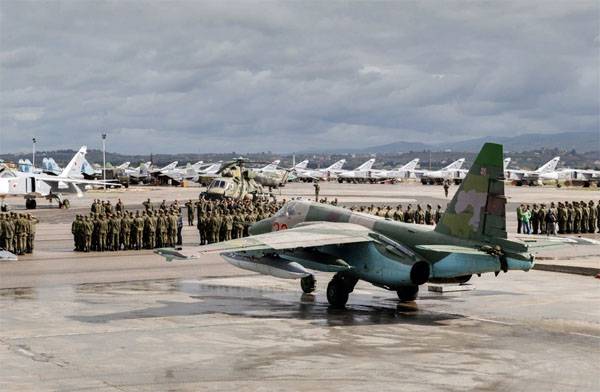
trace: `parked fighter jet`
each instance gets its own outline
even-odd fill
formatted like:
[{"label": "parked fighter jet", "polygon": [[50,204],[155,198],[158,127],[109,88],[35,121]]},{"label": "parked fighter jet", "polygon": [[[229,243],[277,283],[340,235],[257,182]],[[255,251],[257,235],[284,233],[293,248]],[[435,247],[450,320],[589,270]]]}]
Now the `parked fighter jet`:
[{"label": "parked fighter jet", "polygon": [[337,174],[337,178],[339,183],[346,182],[372,182],[371,174],[371,170],[374,163],[376,159],[370,159],[353,170],[343,171]]},{"label": "parked fighter jet", "polygon": [[287,202],[273,217],[259,221],[250,228],[250,237],[181,250],[165,248],[155,251],[169,261],[175,259],[196,259],[207,253],[220,253],[230,263],[241,268],[282,278],[300,279],[303,292],[312,292],[315,288],[315,279],[309,270],[335,273],[327,288],[327,299],[332,306],[343,307],[359,279],[385,289],[396,291],[401,301],[416,300],[419,286],[427,282],[445,283],[466,282],[475,274],[513,270],[528,271],[534,266],[534,251],[542,247],[559,246],[565,242],[586,241],[573,239],[559,239],[549,242],[536,239],[526,242],[507,239],[504,185],[503,178],[502,145],[487,142],[483,147],[436,227],[393,221],[324,204],[298,200]]},{"label": "parked fighter jet", "polygon": [[442,184],[446,180],[452,181],[458,185],[465,177],[468,171],[461,168],[465,160],[466,159],[462,158],[441,169],[437,170],[416,170],[415,172],[421,179],[422,184],[425,185]]},{"label": "parked fighter jet", "polygon": [[100,186],[104,185],[119,186],[117,184],[91,180],[85,180],[81,178],[81,171],[87,149],[86,146],[82,146],[69,163],[58,176],[45,174],[15,172],[5,169],[0,172],[0,201],[3,205],[5,197],[24,197],[26,200],[26,208],[31,209],[36,209],[36,197],[44,197],[50,200],[56,199],[59,203],[59,207],[68,207],[69,203],[68,200],[63,198],[63,194],[68,193],[76,193],[78,197],[82,197],[82,191],[78,185]]},{"label": "parked fighter jet", "polygon": [[415,178],[415,169],[419,162],[419,158],[416,158],[404,165],[396,169],[390,170],[371,170],[371,176],[378,181],[387,180],[399,180],[411,178]]},{"label": "parked fighter jet", "polygon": [[543,181],[548,180],[559,180],[559,173],[555,170],[561,158],[557,156],[540,167],[533,171],[518,169],[505,169],[505,177],[507,180],[514,181],[516,185],[537,185],[542,184]]},{"label": "parked fighter jet", "polygon": [[345,159],[341,159],[328,167],[324,169],[306,169],[296,168],[296,177],[300,180],[305,182],[309,182],[323,180],[327,180],[336,177],[339,173],[343,172],[342,168],[346,161]]},{"label": "parked fighter jet", "polygon": [[557,171],[557,176],[559,180],[562,179],[571,184],[580,184],[585,187],[589,187],[592,183],[596,183],[600,188],[600,171],[596,170],[586,169],[572,169],[567,168]]},{"label": "parked fighter jet", "polygon": [[278,169],[278,166],[281,160],[276,160],[261,168],[251,170],[255,175],[255,181],[263,186],[272,188],[276,188],[284,186],[287,181],[288,177],[289,171],[285,169]]},{"label": "parked fighter jet", "polygon": [[137,168],[131,168],[129,164],[123,169],[125,174],[129,177],[130,182],[136,184],[142,183],[147,181],[149,176],[148,169],[151,165],[151,162],[141,163]]}]

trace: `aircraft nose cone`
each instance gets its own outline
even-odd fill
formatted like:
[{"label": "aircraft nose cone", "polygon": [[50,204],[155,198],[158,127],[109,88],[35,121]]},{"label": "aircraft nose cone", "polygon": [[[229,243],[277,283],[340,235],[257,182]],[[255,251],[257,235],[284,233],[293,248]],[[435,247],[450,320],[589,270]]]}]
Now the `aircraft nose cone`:
[{"label": "aircraft nose cone", "polygon": [[269,219],[264,219],[255,223],[249,227],[249,234],[252,235],[256,235],[271,232],[272,230],[272,221],[269,217]]}]

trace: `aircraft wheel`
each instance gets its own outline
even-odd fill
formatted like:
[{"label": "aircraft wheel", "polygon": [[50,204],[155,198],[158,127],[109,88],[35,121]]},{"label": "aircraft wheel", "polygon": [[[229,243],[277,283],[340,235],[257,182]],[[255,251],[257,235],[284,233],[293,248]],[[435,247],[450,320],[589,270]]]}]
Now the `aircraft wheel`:
[{"label": "aircraft wheel", "polygon": [[0,211],[3,212],[8,212],[8,206],[4,204],[0,207]]},{"label": "aircraft wheel", "polygon": [[399,288],[398,288],[397,292],[398,298],[399,298],[401,302],[410,302],[416,300],[418,294],[419,288],[418,286],[403,286]]},{"label": "aircraft wheel", "polygon": [[301,279],[301,287],[303,292],[309,294],[307,293],[311,293],[315,290],[316,286],[316,281],[315,277],[312,274]]},{"label": "aircraft wheel", "polygon": [[65,209],[68,209],[70,207],[70,203],[68,199],[64,199],[66,200],[63,200],[62,205]]},{"label": "aircraft wheel", "polygon": [[343,280],[333,278],[329,283],[327,289],[327,298],[330,305],[337,308],[341,308],[345,307],[349,297],[349,292],[344,284]]},{"label": "aircraft wheel", "polygon": [[25,205],[26,207],[26,209],[35,209],[37,204],[35,199],[26,199]]}]

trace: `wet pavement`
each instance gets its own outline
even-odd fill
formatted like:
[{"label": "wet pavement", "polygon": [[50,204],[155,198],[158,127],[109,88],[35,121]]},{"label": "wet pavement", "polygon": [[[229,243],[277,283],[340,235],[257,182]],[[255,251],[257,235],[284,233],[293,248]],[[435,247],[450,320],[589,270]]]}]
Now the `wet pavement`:
[{"label": "wet pavement", "polygon": [[473,278],[474,291],[438,294],[422,289],[418,301],[402,305],[391,293],[360,282],[345,310],[330,309],[324,295],[328,274],[319,275],[316,295],[302,294],[296,282],[255,275],[219,278],[177,279],[67,285],[22,289],[0,289],[1,336],[0,341],[0,387],[3,391],[26,390],[99,391],[212,390],[361,390],[367,387],[383,390],[467,390],[596,391],[600,389],[600,286],[598,280],[581,276],[534,271]]}]

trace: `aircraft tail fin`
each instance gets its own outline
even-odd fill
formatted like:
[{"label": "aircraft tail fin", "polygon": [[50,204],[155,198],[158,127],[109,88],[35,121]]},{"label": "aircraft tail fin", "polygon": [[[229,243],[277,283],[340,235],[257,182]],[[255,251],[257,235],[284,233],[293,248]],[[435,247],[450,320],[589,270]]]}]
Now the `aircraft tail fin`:
[{"label": "aircraft tail fin", "polygon": [[476,240],[492,237],[507,238],[506,227],[506,213],[505,209],[506,199],[504,191],[503,172],[503,145],[492,143],[485,143],[462,183],[449,204],[440,221],[436,226],[435,231],[463,239]]},{"label": "aircraft tail fin", "polygon": [[557,156],[540,167],[534,172],[539,173],[544,173],[551,172],[555,170],[561,158]]},{"label": "aircraft tail fin", "polygon": [[260,170],[264,171],[272,171],[276,170],[280,162],[280,160],[276,160],[271,163],[267,165]]},{"label": "aircraft tail fin", "polygon": [[442,169],[445,170],[456,170],[460,169],[465,161],[465,158],[460,158]]},{"label": "aircraft tail fin", "polygon": [[342,168],[346,161],[345,159],[341,159],[328,167],[326,170],[339,170]]},{"label": "aircraft tail fin", "polygon": [[355,169],[355,171],[370,171],[375,161],[375,159],[369,159],[369,160],[365,162]]},{"label": "aircraft tail fin", "polygon": [[82,146],[79,150],[74,156],[68,164],[59,175],[59,177],[81,177],[82,168],[85,162],[85,156],[87,152],[87,146]]},{"label": "aircraft tail fin", "polygon": [[503,170],[506,171],[511,161],[511,159],[512,158],[508,157],[504,159],[503,164]]},{"label": "aircraft tail fin", "polygon": [[309,162],[309,160],[305,160],[299,163],[294,166],[294,169],[305,169],[307,166]]},{"label": "aircraft tail fin", "polygon": [[419,162],[419,158],[417,158],[413,160],[404,165],[399,168],[399,171],[411,171],[415,169]]},{"label": "aircraft tail fin", "polygon": [[117,165],[117,169],[125,169],[129,168],[130,164],[130,162],[124,162],[124,163],[118,166]]},{"label": "aircraft tail fin", "polygon": [[160,169],[160,171],[168,171],[172,170],[176,168],[178,164],[178,161],[175,161]]}]

